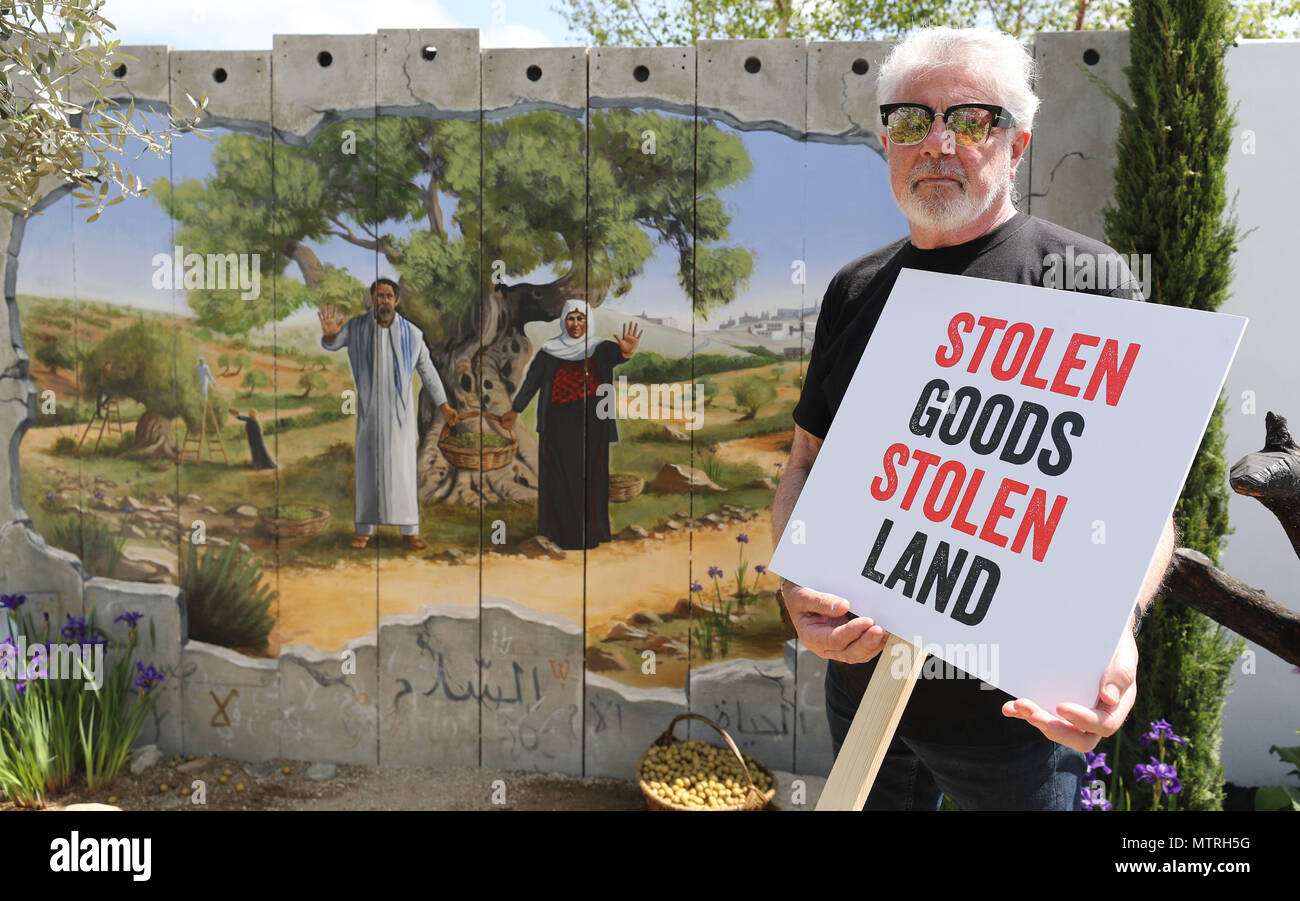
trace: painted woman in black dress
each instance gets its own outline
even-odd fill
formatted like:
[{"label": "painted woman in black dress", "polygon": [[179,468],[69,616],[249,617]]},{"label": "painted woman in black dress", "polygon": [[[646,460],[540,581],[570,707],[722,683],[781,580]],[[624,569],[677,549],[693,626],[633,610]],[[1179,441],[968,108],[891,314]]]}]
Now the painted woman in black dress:
[{"label": "painted woman in black dress", "polygon": [[273,469],[277,468],[275,463],[270,456],[265,445],[262,430],[255,411],[250,409],[248,416],[242,416],[232,409],[231,414],[245,423],[246,434],[252,459],[251,467],[255,469]]},{"label": "painted woman in black dress", "polygon": [[[539,444],[538,532],[564,549],[593,548],[612,539],[609,520],[609,445],[618,439],[613,415],[599,415],[614,408],[612,392],[613,368],[634,355],[642,333],[635,325],[624,325],[623,335],[615,340],[589,340],[590,312],[585,301],[567,300],[561,315],[560,333],[544,343],[530,365],[525,378],[512,403],[512,410],[502,416],[502,424],[511,429],[534,395],[538,393],[537,424]],[[604,383],[609,400],[601,405],[598,390]]]}]

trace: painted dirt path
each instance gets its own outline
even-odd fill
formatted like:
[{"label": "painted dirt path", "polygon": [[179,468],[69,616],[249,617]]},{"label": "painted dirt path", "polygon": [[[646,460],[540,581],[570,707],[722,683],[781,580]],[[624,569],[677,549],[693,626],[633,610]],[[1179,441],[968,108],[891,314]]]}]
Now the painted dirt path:
[{"label": "painted dirt path", "polygon": [[[277,573],[280,599],[279,620],[271,635],[270,655],[286,644],[311,644],[319,650],[338,650],[346,640],[373,632],[377,617],[417,612],[421,605],[445,604],[478,605],[480,568],[474,560],[457,565],[410,555],[377,564],[372,547],[325,569],[280,567]],[[724,568],[725,581],[734,580],[739,548],[736,538],[742,531],[750,538],[745,553],[750,566],[769,561],[773,548],[770,533],[770,511],[762,510],[751,520],[701,527],[644,539],[613,541],[586,552],[586,619],[589,632],[596,633],[640,610],[670,611],[678,600],[688,596],[691,577],[702,581],[711,564]],[[571,551],[565,560],[536,559],[490,552],[483,555],[483,595],[509,598],[528,607],[583,621],[581,597],[583,554]],[[387,547],[398,541],[394,529],[380,529]]]}]

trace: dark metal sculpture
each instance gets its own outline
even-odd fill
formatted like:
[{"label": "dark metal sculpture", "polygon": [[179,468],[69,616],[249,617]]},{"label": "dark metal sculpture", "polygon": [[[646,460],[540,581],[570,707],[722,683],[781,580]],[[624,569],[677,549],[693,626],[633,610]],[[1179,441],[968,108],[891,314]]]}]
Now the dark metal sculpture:
[{"label": "dark metal sculpture", "polygon": [[[1300,666],[1300,615],[1270,599],[1264,592],[1251,588],[1213,565],[1205,555],[1188,548],[1177,548],[1163,585],[1169,595],[1289,662]],[[1290,436],[1285,418],[1270,412],[1266,414],[1266,441],[1262,450],[1247,455],[1230,468],[1230,484],[1237,493],[1257,499],[1277,517],[1296,551],[1300,557],[1300,448]]]},{"label": "dark metal sculpture", "polygon": [[1300,557],[1300,449],[1290,435],[1285,418],[1268,411],[1266,415],[1266,441],[1263,450],[1248,455],[1236,463],[1230,470],[1230,485],[1236,493],[1255,498],[1277,517],[1296,551]]}]

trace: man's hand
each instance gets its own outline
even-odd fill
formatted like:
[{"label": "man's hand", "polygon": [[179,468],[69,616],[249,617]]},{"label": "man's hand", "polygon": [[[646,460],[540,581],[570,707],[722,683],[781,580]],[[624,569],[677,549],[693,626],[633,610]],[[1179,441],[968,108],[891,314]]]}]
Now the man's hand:
[{"label": "man's hand", "polygon": [[459,419],[458,412],[448,403],[444,403],[440,405],[440,409],[448,426],[453,427],[458,423]]},{"label": "man's hand", "polygon": [[1096,706],[1090,708],[1082,704],[1067,702],[1059,704],[1056,709],[1060,719],[1054,717],[1031,700],[1023,699],[1007,702],[1001,710],[1005,716],[1023,718],[1037,728],[1049,739],[1079,751],[1092,751],[1102,738],[1114,734],[1123,724],[1135,702],[1138,653],[1132,630],[1127,628],[1112,659],[1102,676]]},{"label": "man's hand", "polygon": [[633,323],[624,323],[623,332],[621,338],[616,332],[613,336],[617,342],[625,359],[631,358],[635,353],[642,335],[641,330]]},{"label": "man's hand", "polygon": [[346,320],[344,316],[338,312],[336,306],[331,304],[321,306],[318,310],[318,316],[322,326],[323,336],[326,341],[331,341],[339,334]]},{"label": "man's hand", "polygon": [[875,658],[884,647],[888,634],[869,617],[848,617],[849,602],[844,598],[798,586],[787,580],[782,585],[782,597],[801,641],[810,650],[821,657],[846,663],[865,663]]},{"label": "man's hand", "polygon": [[518,412],[512,409],[501,415],[500,419],[502,426],[508,430],[512,430],[518,417]]}]

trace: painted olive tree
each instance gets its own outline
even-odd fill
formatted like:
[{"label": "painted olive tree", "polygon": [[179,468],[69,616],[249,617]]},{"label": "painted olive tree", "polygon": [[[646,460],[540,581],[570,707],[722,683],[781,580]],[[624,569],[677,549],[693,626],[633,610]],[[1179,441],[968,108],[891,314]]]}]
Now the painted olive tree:
[{"label": "painted olive tree", "polygon": [[[423,330],[451,403],[462,413],[506,411],[534,351],[523,329],[528,322],[556,319],[566,299],[578,297],[595,306],[627,292],[659,244],[668,247],[676,259],[679,284],[701,316],[734,299],[753,270],[753,252],[726,244],[730,219],[718,193],[749,175],[751,162],[740,138],[712,126],[652,111],[594,110],[589,121],[553,110],[479,122],[403,117],[339,121],[328,126],[306,146],[276,143],[273,177],[266,139],[234,132],[221,137],[212,152],[213,174],[205,180],[156,181],[153,196],[178,221],[177,241],[194,253],[226,253],[271,247],[261,260],[263,283],[276,286],[253,300],[242,299],[238,289],[195,289],[188,296],[200,326],[236,336],[309,306],[332,302],[351,315],[363,310],[364,284],[346,271],[321,259],[320,243],[335,238],[380,254],[401,277],[401,311]],[[453,466],[436,448],[442,416],[423,391],[420,406],[420,500],[477,504],[477,499],[528,502],[536,497],[536,446],[522,440],[516,465],[483,475]],[[654,153],[643,152],[643,133],[655,132]],[[338,152],[347,140],[354,141],[355,156]],[[524,281],[542,271],[546,280]]]}]

